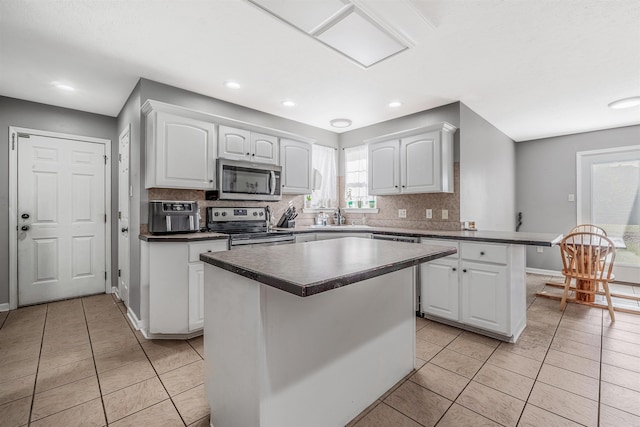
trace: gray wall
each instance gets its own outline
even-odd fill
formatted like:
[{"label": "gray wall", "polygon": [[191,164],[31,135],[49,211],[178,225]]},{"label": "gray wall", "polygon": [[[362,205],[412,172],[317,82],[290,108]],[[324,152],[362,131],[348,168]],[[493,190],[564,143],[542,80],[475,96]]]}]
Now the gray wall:
[{"label": "gray wall", "polygon": [[[9,126],[22,127],[32,129],[108,139],[112,141],[112,160],[117,154],[117,135],[115,118],[42,104],[0,96],[0,207],[0,241],[0,286],[0,304],[9,302],[9,249],[8,226],[9,222],[8,211],[9,174],[8,170],[9,158]],[[116,282],[117,254],[117,232],[116,227],[112,225],[112,277],[114,286]],[[112,161],[112,219],[117,207],[117,173],[118,163]]]},{"label": "gray wall", "polygon": [[460,103],[460,221],[475,221],[478,229],[485,230],[515,231],[515,142],[464,104]]},{"label": "gray wall", "polygon": [[[576,224],[577,217],[576,202],[568,202],[568,194],[576,194],[576,152],[634,145],[640,144],[640,126],[624,127],[555,137],[516,143],[516,210],[523,213],[522,231],[566,233]],[[537,253],[535,247],[528,247],[527,252],[527,267],[559,271],[562,267],[558,248],[544,248],[544,253]]]}]

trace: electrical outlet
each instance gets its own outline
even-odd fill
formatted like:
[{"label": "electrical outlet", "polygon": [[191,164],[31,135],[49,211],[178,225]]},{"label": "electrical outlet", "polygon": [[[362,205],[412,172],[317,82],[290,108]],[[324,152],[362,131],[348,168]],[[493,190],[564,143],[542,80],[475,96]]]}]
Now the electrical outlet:
[{"label": "electrical outlet", "polygon": [[399,209],[398,212],[398,217],[401,218],[406,218],[407,216],[407,210],[405,209]]},{"label": "electrical outlet", "polygon": [[575,195],[573,194],[569,194],[568,197],[568,202],[574,202],[575,200]]},{"label": "electrical outlet", "polygon": [[426,209],[426,218],[428,219],[432,219],[432,209]]},{"label": "electrical outlet", "polygon": [[442,211],[442,219],[444,220],[448,219],[448,210],[444,209]]},{"label": "electrical outlet", "polygon": [[537,247],[537,253],[543,253],[544,249],[543,247]]}]

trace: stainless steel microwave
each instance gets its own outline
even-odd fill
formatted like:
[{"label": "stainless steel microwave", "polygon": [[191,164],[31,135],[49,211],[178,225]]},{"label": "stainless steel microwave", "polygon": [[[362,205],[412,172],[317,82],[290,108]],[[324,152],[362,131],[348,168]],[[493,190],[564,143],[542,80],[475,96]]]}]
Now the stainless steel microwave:
[{"label": "stainless steel microwave", "polygon": [[277,201],[281,199],[281,178],[282,170],[281,166],[276,165],[237,161],[219,158],[217,161],[217,167],[218,199],[225,200]]}]

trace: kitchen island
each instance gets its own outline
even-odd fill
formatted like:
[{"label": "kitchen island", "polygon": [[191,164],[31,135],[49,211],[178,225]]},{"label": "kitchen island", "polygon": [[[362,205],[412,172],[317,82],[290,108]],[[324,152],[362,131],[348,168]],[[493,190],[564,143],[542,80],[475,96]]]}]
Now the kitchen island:
[{"label": "kitchen island", "polygon": [[415,290],[414,267],[426,262],[456,253],[456,248],[353,238],[338,239],[277,246],[248,248],[222,253],[202,254],[200,259],[205,262],[205,317],[204,328],[206,361],[205,378],[212,423],[215,427],[252,426],[268,427],[305,426],[343,426],[411,371],[415,363]]}]

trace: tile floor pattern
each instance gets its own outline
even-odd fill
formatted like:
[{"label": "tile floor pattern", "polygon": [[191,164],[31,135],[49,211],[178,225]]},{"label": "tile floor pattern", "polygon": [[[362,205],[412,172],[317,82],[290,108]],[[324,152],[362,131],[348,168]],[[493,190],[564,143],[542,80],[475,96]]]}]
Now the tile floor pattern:
[{"label": "tile floor pattern", "polygon": [[[534,297],[550,276],[527,275],[528,325],[517,344],[505,343],[423,319],[416,319],[417,369],[387,392],[350,423],[349,427],[428,426],[640,426],[640,316],[616,312],[617,321],[611,325],[606,310],[571,304],[561,313],[557,301]],[[207,426],[209,422],[204,386],[202,337],[186,341],[147,340],[131,329],[124,315],[124,306],[107,294],[24,308],[0,314],[0,426],[104,426]]]}]

